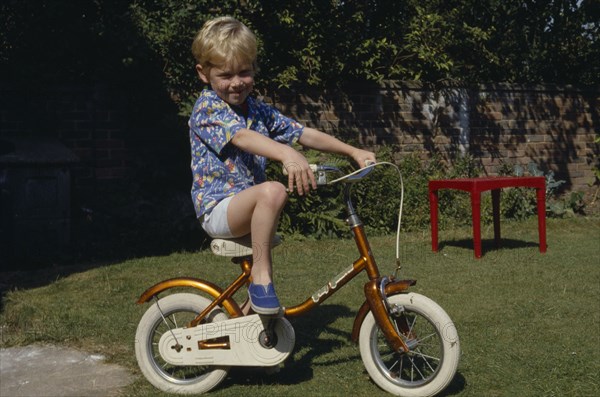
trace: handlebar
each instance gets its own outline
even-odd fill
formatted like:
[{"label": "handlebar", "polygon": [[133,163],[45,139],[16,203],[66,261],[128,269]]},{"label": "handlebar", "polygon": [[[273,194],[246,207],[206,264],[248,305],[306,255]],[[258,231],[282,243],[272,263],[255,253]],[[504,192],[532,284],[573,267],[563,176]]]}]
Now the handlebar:
[{"label": "handlebar", "polygon": [[[344,175],[344,172],[335,166],[311,164],[309,165],[316,177],[317,186],[329,185],[341,182],[350,183],[354,183],[363,179],[372,172],[375,167],[376,163],[368,161],[366,166],[349,174]],[[333,180],[328,179],[328,173],[335,173],[343,176]],[[287,169],[283,168],[283,174],[288,175]]]},{"label": "handlebar", "polygon": [[354,183],[360,181],[366,177],[374,170],[376,163],[368,161],[366,166],[351,173],[329,182],[328,184],[332,184],[340,182],[350,183]]}]

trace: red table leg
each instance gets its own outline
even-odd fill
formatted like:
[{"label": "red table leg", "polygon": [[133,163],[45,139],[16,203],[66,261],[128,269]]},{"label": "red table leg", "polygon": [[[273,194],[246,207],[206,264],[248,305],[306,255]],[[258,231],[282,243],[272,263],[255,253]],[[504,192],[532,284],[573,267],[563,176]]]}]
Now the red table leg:
[{"label": "red table leg", "polygon": [[481,239],[481,192],[491,190],[492,199],[494,226],[494,237],[497,248],[501,241],[500,212],[500,197],[502,188],[513,187],[523,187],[536,188],[537,200],[539,244],[540,253],[546,252],[547,247],[546,240],[545,199],[545,177],[481,177],[479,178],[463,178],[429,181],[429,191],[432,243],[433,252],[438,252],[438,189],[454,189],[469,192],[471,196],[473,231],[473,245],[476,258],[480,258],[482,254]]},{"label": "red table leg", "polygon": [[537,200],[538,222],[539,246],[539,250],[541,253],[545,253],[547,248],[546,239],[545,204],[545,187],[543,188],[537,188],[536,191]]},{"label": "red table leg", "polygon": [[500,223],[500,195],[501,189],[491,189],[492,203],[493,214],[494,234],[494,239],[496,248],[500,247],[501,236]]},{"label": "red table leg", "polygon": [[481,192],[477,191],[472,191],[471,194],[472,218],[473,226],[473,230],[474,252],[476,258],[480,258],[482,252],[481,248],[480,211],[480,204]]},{"label": "red table leg", "polygon": [[429,189],[430,211],[431,234],[432,242],[432,251],[437,253],[438,249],[438,194],[437,190]]}]

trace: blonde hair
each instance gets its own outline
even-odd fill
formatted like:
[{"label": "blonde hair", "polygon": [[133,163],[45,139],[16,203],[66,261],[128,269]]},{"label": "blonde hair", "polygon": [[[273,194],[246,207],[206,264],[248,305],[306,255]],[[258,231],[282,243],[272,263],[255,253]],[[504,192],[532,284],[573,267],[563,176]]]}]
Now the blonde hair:
[{"label": "blonde hair", "polygon": [[209,69],[214,66],[223,66],[232,63],[235,65],[250,64],[257,70],[256,60],[257,56],[257,41],[255,36],[251,30],[245,25],[233,17],[226,16],[213,19],[206,22],[196,36],[192,44],[192,53],[198,64],[204,69]]}]

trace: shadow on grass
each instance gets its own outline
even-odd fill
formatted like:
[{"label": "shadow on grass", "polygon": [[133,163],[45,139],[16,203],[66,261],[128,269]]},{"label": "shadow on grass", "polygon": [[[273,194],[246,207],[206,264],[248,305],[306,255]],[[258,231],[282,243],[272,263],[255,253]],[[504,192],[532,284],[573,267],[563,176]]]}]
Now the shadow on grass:
[{"label": "shadow on grass", "polygon": [[[297,385],[313,379],[313,367],[337,365],[352,360],[362,361],[357,344],[351,355],[342,353],[339,358],[318,359],[321,357],[354,344],[351,340],[351,329],[345,330],[331,324],[341,318],[354,318],[357,313],[346,306],[336,305],[322,305],[301,318],[291,319],[296,335],[295,349],[277,374],[269,374],[262,368],[232,368],[227,379],[223,384],[223,388],[234,386],[249,385],[259,386],[266,385]],[[466,383],[465,378],[458,372],[448,387],[439,396],[449,396],[457,394],[464,390]],[[367,381],[366,369],[364,369],[365,381]]]},{"label": "shadow on grass", "polygon": [[462,392],[465,388],[466,384],[466,380],[459,370],[455,375],[453,379],[447,387],[447,388],[437,395],[439,397],[450,396],[458,394]]},{"label": "shadow on grass", "polygon": [[28,289],[42,287],[64,277],[96,268],[107,266],[127,260],[151,256],[159,256],[168,255],[175,252],[196,251],[207,248],[209,240],[205,234],[198,230],[193,230],[169,235],[158,229],[147,230],[142,233],[137,230],[130,230],[125,234],[123,229],[115,227],[105,235],[90,235],[74,232],[73,243],[59,252],[43,256],[31,256],[24,258],[14,258],[10,260],[0,260],[1,267],[0,274],[0,311],[3,307],[3,298],[8,291],[19,289]]},{"label": "shadow on grass", "polygon": [[105,220],[101,219],[72,219],[71,232],[71,243],[67,246],[48,251],[32,249],[17,256],[7,257],[0,256],[0,310],[4,309],[4,297],[8,291],[43,287],[70,275],[119,263],[126,260],[151,256],[161,256],[183,251],[195,251],[208,246],[208,240],[205,234],[197,229],[187,230],[177,232],[169,228],[149,227],[128,223],[129,218]]},{"label": "shadow on grass", "polygon": [[[502,238],[498,246],[495,243],[494,239],[482,239],[482,255],[490,251],[496,250],[500,248],[507,249],[515,249],[531,247],[539,247],[539,243],[535,242],[512,239],[506,239]],[[461,239],[457,240],[449,240],[438,242],[438,250],[441,251],[446,247],[453,247],[466,249],[472,251],[474,247],[472,239]]]},{"label": "shadow on grass", "polygon": [[[227,380],[223,384],[223,388],[235,385],[263,385],[267,384],[294,385],[313,379],[313,367],[334,365],[350,360],[360,360],[357,347],[356,352],[351,358],[346,355],[340,359],[328,360],[324,362],[315,363],[315,358],[334,352],[338,349],[353,343],[350,339],[352,330],[342,330],[330,324],[341,318],[354,317],[355,313],[346,306],[336,305],[322,305],[300,318],[291,320],[296,336],[296,342],[292,353],[278,373],[271,375],[261,368],[232,368]],[[323,338],[323,335],[333,335],[334,337]]]},{"label": "shadow on grass", "polygon": [[[71,211],[69,245],[58,247],[51,244],[38,244],[36,239],[17,242],[9,246],[0,246],[0,312],[4,309],[5,296],[10,290],[36,288],[45,286],[73,274],[112,265],[127,260],[155,256],[165,256],[177,252],[193,252],[207,248],[210,240],[196,218],[188,192],[171,189],[142,195],[136,187],[116,186],[92,196],[95,200],[83,202]],[[44,241],[55,241],[51,237],[50,232],[46,231],[35,238]]]}]

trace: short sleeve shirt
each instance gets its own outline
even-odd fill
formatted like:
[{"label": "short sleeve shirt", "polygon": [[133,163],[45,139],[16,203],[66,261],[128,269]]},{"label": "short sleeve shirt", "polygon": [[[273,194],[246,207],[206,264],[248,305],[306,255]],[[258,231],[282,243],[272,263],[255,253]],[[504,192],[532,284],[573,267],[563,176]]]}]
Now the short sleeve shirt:
[{"label": "short sleeve shirt", "polygon": [[189,130],[191,149],[191,166],[193,177],[191,193],[196,213],[198,218],[207,213],[220,201],[254,185],[266,181],[266,158],[242,151],[229,142],[240,129],[247,128],[269,137],[281,143],[292,144],[300,138],[304,127],[297,122],[283,115],[276,109],[253,97],[247,97],[247,111],[245,115],[218,97],[214,91],[207,89],[201,93],[194,106],[189,122]]}]

